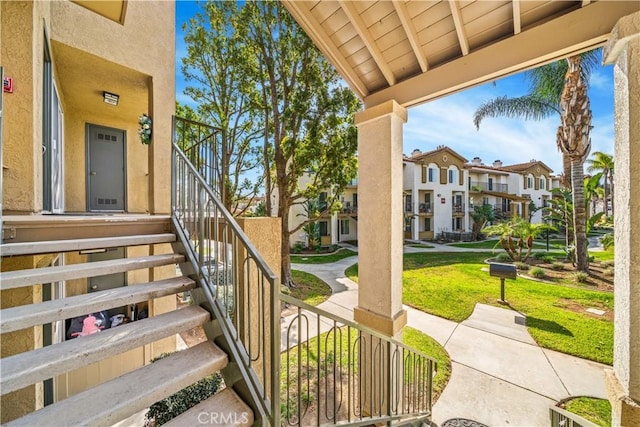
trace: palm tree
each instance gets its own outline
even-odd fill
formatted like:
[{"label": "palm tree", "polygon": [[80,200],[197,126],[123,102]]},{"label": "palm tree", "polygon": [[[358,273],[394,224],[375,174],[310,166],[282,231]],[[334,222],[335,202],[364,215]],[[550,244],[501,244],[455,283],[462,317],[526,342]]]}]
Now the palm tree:
[{"label": "palm tree", "polygon": [[544,231],[549,230],[555,230],[555,228],[547,224],[533,224],[523,218],[515,217],[514,219],[486,227],[482,230],[486,235],[491,236],[495,235],[499,236],[499,241],[496,245],[500,244],[505,251],[513,261],[525,262],[531,254],[533,247],[533,240]]},{"label": "palm tree", "polygon": [[502,116],[538,120],[548,117],[557,113],[561,120],[556,137],[557,146],[563,155],[564,185],[572,188],[574,212],[574,236],[567,234],[567,242],[574,241],[576,250],[577,270],[588,272],[588,258],[586,230],[586,215],[584,205],[583,165],[590,151],[591,110],[587,93],[587,83],[592,70],[599,64],[597,51],[591,51],[586,53],[530,70],[525,73],[530,85],[529,94],[517,98],[500,97],[482,104],[474,114],[474,123],[478,129],[483,118]]},{"label": "palm tree", "polygon": [[613,156],[603,152],[597,151],[593,153],[593,159],[587,160],[588,166],[587,171],[591,173],[594,172],[601,172],[604,179],[604,197],[605,203],[604,212],[604,216],[608,218],[608,202],[611,198],[611,212],[613,217],[614,212],[613,195],[613,184],[614,162]]}]

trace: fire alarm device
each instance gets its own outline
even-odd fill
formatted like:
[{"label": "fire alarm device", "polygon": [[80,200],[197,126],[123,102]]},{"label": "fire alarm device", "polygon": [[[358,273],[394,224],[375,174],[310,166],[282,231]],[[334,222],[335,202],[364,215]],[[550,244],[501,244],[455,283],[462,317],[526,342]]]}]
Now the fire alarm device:
[{"label": "fire alarm device", "polygon": [[13,79],[9,77],[4,77],[3,80],[3,89],[5,93],[13,93]]}]

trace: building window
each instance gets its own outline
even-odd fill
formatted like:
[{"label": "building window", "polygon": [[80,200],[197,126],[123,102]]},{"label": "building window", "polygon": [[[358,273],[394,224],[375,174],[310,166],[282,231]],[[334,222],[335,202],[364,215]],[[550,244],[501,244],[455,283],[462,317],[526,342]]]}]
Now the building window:
[{"label": "building window", "polygon": [[487,197],[483,197],[482,200],[482,204],[485,205],[489,205],[489,198]]},{"label": "building window", "polygon": [[405,196],[405,212],[411,212],[413,211],[412,204],[412,197],[410,194]]},{"label": "building window", "polygon": [[425,218],[424,225],[424,231],[432,231],[431,228],[431,218]]},{"label": "building window", "polygon": [[348,220],[340,220],[340,225],[341,233],[342,235],[346,235],[350,234],[349,223],[351,222]]},{"label": "building window", "polygon": [[542,191],[543,190],[546,188],[546,179],[544,177],[540,177],[539,187]]},{"label": "building window", "polygon": [[328,225],[327,221],[320,221],[319,224],[319,228],[320,236],[328,236]]},{"label": "building window", "polygon": [[455,183],[456,181],[456,171],[454,170],[449,170],[449,178],[448,182],[451,184]]},{"label": "building window", "polygon": [[428,182],[434,182],[435,178],[435,173],[434,169],[430,168],[428,168]]},{"label": "building window", "polygon": [[533,178],[531,177],[527,177],[527,188],[533,188]]}]

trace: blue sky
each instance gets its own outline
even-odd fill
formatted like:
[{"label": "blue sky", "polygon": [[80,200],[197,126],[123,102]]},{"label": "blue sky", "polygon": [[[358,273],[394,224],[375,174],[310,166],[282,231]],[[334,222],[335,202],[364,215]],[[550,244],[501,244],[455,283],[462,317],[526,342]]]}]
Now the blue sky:
[{"label": "blue sky", "polygon": [[[557,174],[562,172],[561,156],[556,147],[556,131],[560,120],[558,116],[553,116],[542,121],[529,121],[501,118],[487,118],[477,131],[472,121],[473,114],[479,105],[498,96],[517,96],[526,94],[528,87],[522,75],[515,75],[479,86],[409,109],[408,120],[404,127],[404,151],[407,155],[414,149],[428,151],[440,145],[447,145],[469,160],[478,155],[487,165],[496,160],[502,160],[504,164],[522,163],[534,159],[543,161]],[[591,132],[592,150],[613,154],[614,117],[613,112],[613,66],[599,68],[591,77],[589,92],[593,117],[593,128]],[[181,58],[186,52],[181,25],[199,10],[196,1],[180,1],[176,1],[176,99],[183,104],[193,104],[193,100],[184,95],[183,91],[187,84],[180,70]]]}]

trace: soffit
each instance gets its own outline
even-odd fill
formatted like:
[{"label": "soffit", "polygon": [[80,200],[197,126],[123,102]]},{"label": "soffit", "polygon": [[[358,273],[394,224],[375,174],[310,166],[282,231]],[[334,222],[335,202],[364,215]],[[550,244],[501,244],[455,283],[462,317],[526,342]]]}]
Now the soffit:
[{"label": "soffit", "polygon": [[71,1],[106,18],[122,24],[124,23],[127,1],[125,0],[73,0]]},{"label": "soffit", "polygon": [[367,108],[392,99],[407,107],[510,74],[599,46],[606,41],[612,28],[619,18],[639,10],[637,2],[605,0],[593,1],[449,0],[335,0],[282,0],[285,6],[318,47],[334,65],[350,86],[364,101]]},{"label": "soffit", "polygon": [[[82,111],[85,116],[103,117],[105,121],[112,120],[118,121],[128,117],[135,123],[142,112],[148,111],[148,90],[149,76],[134,70],[53,40],[51,41],[53,56],[54,72],[65,107]],[[103,102],[103,90],[120,96],[117,107]]]}]

